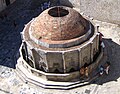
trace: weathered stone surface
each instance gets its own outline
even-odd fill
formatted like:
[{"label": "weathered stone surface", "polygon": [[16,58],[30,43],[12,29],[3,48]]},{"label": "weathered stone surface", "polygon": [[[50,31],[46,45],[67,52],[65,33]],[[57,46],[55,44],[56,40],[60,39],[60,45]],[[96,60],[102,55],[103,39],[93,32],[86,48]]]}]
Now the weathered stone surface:
[{"label": "weathered stone surface", "polygon": [[120,24],[120,5],[119,7],[120,3],[120,0],[60,0],[63,5],[72,6],[76,8],[77,8],[77,10],[83,13],[88,16],[93,17],[93,18],[98,20],[110,22],[118,24]]}]

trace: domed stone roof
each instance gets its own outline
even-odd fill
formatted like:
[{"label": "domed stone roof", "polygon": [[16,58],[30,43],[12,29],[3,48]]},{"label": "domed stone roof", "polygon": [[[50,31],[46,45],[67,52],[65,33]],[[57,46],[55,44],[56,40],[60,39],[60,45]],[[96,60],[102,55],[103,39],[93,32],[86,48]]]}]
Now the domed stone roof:
[{"label": "domed stone roof", "polygon": [[30,31],[29,31],[32,36],[33,37],[38,40],[42,39],[47,40],[57,41],[73,39],[74,38],[79,37],[83,35],[88,31],[86,30],[88,26],[88,21],[83,18],[78,12],[71,8],[63,6],[56,6],[51,8],[50,8],[44,11],[36,18],[35,19],[31,24],[31,26]]}]

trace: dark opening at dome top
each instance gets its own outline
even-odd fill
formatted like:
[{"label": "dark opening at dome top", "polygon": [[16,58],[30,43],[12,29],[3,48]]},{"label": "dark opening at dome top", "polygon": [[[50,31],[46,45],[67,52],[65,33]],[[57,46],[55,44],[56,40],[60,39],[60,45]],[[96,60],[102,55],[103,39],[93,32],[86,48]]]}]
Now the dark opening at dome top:
[{"label": "dark opening at dome top", "polygon": [[69,11],[65,9],[62,7],[56,7],[51,9],[48,11],[48,13],[49,15],[55,17],[61,17],[65,16],[69,14]]}]

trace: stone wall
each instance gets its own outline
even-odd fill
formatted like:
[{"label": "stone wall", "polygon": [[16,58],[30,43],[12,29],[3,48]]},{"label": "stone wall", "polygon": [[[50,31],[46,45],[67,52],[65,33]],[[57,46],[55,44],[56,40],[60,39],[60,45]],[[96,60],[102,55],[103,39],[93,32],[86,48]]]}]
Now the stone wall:
[{"label": "stone wall", "polygon": [[6,4],[4,0],[4,3],[3,0],[0,0],[0,11],[1,11],[6,8]]},{"label": "stone wall", "polygon": [[84,66],[85,62],[87,64],[89,64],[91,59],[90,58],[91,52],[92,50],[90,46],[92,45],[90,44],[87,45],[82,48],[81,49],[81,59],[80,57],[81,61],[81,66]]},{"label": "stone wall", "polygon": [[63,72],[64,71],[63,66],[62,53],[53,52],[55,53],[51,52],[53,53],[49,52],[47,52],[47,61],[49,69],[49,72],[58,72],[56,71]]},{"label": "stone wall", "polygon": [[74,71],[77,70],[78,70],[79,66],[78,64],[79,60],[79,56],[78,58],[79,54],[79,51],[78,50],[74,50],[72,51],[66,52],[65,51],[64,56],[65,70],[66,72],[70,72],[74,70]]},{"label": "stone wall", "polygon": [[85,15],[93,17],[95,19],[103,21],[110,22],[118,24],[120,24],[120,0],[61,0],[61,4],[64,5],[71,6],[77,8],[78,11],[83,12],[84,12]]},{"label": "stone wall", "polygon": [[120,24],[120,0],[80,0],[80,11],[86,13],[84,14],[89,15],[95,18],[96,19],[103,21],[111,22],[113,23]]},{"label": "stone wall", "polygon": [[[4,10],[7,6],[6,4],[6,0],[0,0],[0,11]],[[10,4],[11,4],[16,0],[10,0]]]},{"label": "stone wall", "polygon": [[10,0],[11,5],[15,0]]}]

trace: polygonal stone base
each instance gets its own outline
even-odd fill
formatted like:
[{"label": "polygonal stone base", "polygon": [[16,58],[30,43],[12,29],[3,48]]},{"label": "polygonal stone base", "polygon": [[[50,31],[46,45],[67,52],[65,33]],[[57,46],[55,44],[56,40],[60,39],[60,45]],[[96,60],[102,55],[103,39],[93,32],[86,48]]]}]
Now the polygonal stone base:
[{"label": "polygonal stone base", "polygon": [[16,72],[21,79],[25,82],[29,82],[37,85],[44,88],[48,88],[61,89],[68,89],[76,87],[81,85],[88,84],[87,79],[86,82],[83,82],[86,80],[82,81],[70,82],[61,82],[49,81],[45,79],[43,79],[32,74],[24,67],[22,65],[20,61],[22,58],[19,58],[18,63],[16,66]]},{"label": "polygonal stone base", "polygon": [[[49,88],[53,89],[51,88],[56,89],[69,89],[80,86],[87,85],[88,84],[96,78],[97,77],[88,78],[84,80],[69,82],[63,82],[49,81],[44,77],[40,77],[35,75],[28,70],[30,69],[25,68],[23,64],[21,63],[24,61],[21,57],[20,59],[19,57],[18,62],[16,66],[16,72],[21,79],[25,82],[29,82],[44,88]],[[103,52],[101,52],[101,53],[97,59],[98,59],[99,63],[98,65],[102,62],[104,61],[100,61],[103,59]]]}]

